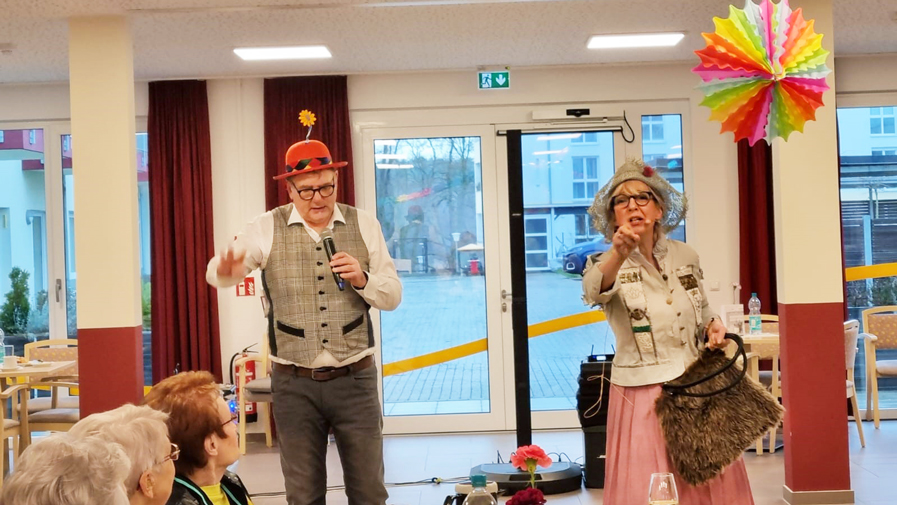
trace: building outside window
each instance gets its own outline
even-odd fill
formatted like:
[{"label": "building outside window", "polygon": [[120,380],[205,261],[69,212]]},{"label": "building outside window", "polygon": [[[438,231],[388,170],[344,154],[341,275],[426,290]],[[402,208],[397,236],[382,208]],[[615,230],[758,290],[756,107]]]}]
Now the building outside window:
[{"label": "building outside window", "polygon": [[872,107],[868,109],[869,113],[870,135],[894,135],[897,131],[895,131],[895,107]]}]

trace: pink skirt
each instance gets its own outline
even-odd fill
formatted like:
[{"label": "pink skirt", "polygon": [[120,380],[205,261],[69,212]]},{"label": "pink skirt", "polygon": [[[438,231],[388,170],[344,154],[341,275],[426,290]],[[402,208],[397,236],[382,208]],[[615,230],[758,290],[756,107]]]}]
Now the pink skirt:
[{"label": "pink skirt", "polygon": [[695,487],[684,482],[674,470],[667,454],[665,442],[655,408],[655,402],[661,391],[660,384],[636,387],[611,386],[608,421],[606,475],[603,501],[605,505],[626,505],[647,503],[651,473],[674,473],[678,492],[680,505],[753,505],[754,503],[743,459],[739,459],[708,483]]}]

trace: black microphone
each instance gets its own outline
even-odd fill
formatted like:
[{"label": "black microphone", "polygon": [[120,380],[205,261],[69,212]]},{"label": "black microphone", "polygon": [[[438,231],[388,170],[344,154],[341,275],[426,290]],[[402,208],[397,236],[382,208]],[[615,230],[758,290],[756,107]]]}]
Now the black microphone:
[{"label": "black microphone", "polygon": [[[334,243],[332,233],[329,229],[325,229],[321,234],[323,245],[329,262],[332,261],[332,256],[337,253]],[[337,272],[332,272],[335,281],[340,291],[344,291],[344,281]]]}]

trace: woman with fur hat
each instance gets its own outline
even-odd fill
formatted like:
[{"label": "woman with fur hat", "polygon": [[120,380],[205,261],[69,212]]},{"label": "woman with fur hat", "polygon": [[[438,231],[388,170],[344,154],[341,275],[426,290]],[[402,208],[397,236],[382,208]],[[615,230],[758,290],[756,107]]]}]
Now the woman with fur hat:
[{"label": "woman with fur hat", "polygon": [[[630,160],[618,168],[613,178],[597,193],[589,211],[597,228],[613,246],[607,252],[589,258],[583,276],[584,300],[592,306],[601,305],[616,338],[616,351],[611,378],[607,435],[607,462],[604,501],[611,504],[643,503],[648,491],[651,474],[657,472],[675,473],[667,455],[665,443],[654,407],[663,383],[680,376],[697,357],[705,345],[714,348],[724,347],[726,329],[709,307],[702,285],[703,275],[697,253],[686,244],[665,236],[683,221],[687,211],[687,199],[641,160]],[[692,487],[676,476],[680,502],[692,505],[753,505],[753,500],[743,460],[739,459],[706,485]]]}]

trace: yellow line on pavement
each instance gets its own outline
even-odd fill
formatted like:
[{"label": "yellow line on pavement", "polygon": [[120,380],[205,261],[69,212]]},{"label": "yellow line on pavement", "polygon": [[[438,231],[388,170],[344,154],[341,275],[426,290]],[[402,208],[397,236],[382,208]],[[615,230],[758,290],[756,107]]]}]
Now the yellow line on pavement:
[{"label": "yellow line on pavement", "polygon": [[[469,356],[487,350],[487,340],[483,338],[472,342],[430,353],[383,365],[383,373],[384,377],[398,374],[439,364]],[[605,314],[600,311],[589,311],[546,321],[529,326],[529,338],[532,338],[563,330],[598,322],[605,320]]]},{"label": "yellow line on pavement", "polygon": [[606,320],[605,314],[601,311],[590,311],[554,319],[531,325],[528,328],[529,338],[533,338],[539,336],[580,326],[582,326]]},{"label": "yellow line on pavement", "polygon": [[887,263],[875,265],[845,268],[845,281],[851,281],[877,278],[897,276],[897,263]]},{"label": "yellow line on pavement", "polygon": [[487,350],[487,340],[484,338],[472,342],[430,353],[415,357],[383,365],[383,377],[410,371],[427,367],[439,364],[465,357]]}]

